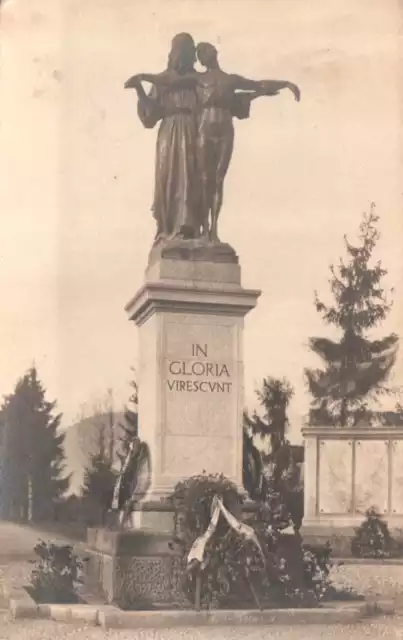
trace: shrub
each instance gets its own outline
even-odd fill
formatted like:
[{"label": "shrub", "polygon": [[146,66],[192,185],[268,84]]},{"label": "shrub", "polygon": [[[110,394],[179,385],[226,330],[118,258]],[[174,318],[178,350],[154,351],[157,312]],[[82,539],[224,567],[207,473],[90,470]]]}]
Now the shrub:
[{"label": "shrub", "polygon": [[290,531],[292,523],[279,493],[266,483],[265,496],[258,508],[244,523],[250,527],[259,545],[240,535],[230,527],[221,514],[215,532],[207,543],[202,565],[196,561],[188,566],[188,554],[195,540],[206,532],[210,521],[213,496],[220,497],[224,505],[238,520],[242,520],[242,499],[235,485],[223,476],[202,475],[193,477],[178,484],[171,499],[175,508],[175,533],[173,543],[179,545],[182,551],[182,584],[185,595],[192,602],[196,602],[196,588],[199,577],[200,591],[200,606],[205,607],[224,607],[236,603],[244,604],[247,599],[256,605],[315,606],[326,590],[329,568],[327,564],[330,548],[325,562],[312,551],[304,550],[300,534]]},{"label": "shrub", "polygon": [[[265,479],[264,492],[261,497],[259,508],[250,521],[262,540],[265,547],[275,555],[275,571],[266,576],[263,586],[263,594],[282,606],[314,606],[323,598],[329,586],[330,559],[331,549],[330,545],[316,547],[304,545],[301,537],[284,501],[283,494],[275,488],[272,480]],[[293,527],[294,533],[290,532]]]},{"label": "shrub", "polygon": [[34,597],[37,602],[53,603],[70,603],[79,601],[77,586],[80,582],[79,575],[83,568],[83,564],[73,552],[73,548],[68,545],[59,546],[52,543],[48,543],[41,541],[33,548],[39,558],[32,572],[31,579],[31,586]]},{"label": "shrub", "polygon": [[387,524],[373,506],[366,513],[366,519],[355,531],[355,535],[351,544],[352,555],[355,557],[372,558],[385,558],[390,557],[393,552],[394,547],[394,543]]}]

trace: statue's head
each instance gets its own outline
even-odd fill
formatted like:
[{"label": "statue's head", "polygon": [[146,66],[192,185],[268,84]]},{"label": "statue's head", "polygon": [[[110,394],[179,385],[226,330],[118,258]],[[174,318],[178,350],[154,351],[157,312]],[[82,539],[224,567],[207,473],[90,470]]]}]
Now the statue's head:
[{"label": "statue's head", "polygon": [[217,61],[218,55],[217,49],[210,43],[206,42],[202,42],[197,45],[197,57],[200,63],[205,67],[210,68],[216,65]]},{"label": "statue's head", "polygon": [[194,65],[196,58],[196,50],[195,43],[191,35],[187,33],[178,33],[173,39],[171,45],[171,49],[168,60],[168,68],[179,73],[186,73],[193,70]]}]

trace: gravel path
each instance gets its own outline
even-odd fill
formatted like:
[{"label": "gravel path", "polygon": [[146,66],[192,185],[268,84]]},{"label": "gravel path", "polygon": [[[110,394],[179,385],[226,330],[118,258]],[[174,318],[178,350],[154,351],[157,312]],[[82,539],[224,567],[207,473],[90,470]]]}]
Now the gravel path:
[{"label": "gravel path", "polygon": [[170,630],[140,630],[112,631],[106,632],[99,628],[86,627],[82,625],[64,624],[45,621],[29,621],[13,623],[0,616],[0,640],[64,640],[68,638],[77,638],[81,640],[154,640],[178,640],[182,638],[189,640],[307,640],[350,638],[357,640],[364,640],[382,638],[399,639],[403,638],[403,619],[396,618],[392,619],[388,618],[349,626],[327,625],[305,625],[301,627],[290,627],[286,626],[276,627],[227,627],[189,628]]},{"label": "gravel path", "polygon": [[370,597],[382,597],[388,599],[394,599],[399,605],[403,604],[403,565],[343,565],[339,567],[333,567],[331,574],[332,584],[337,588],[351,588],[358,593]]}]

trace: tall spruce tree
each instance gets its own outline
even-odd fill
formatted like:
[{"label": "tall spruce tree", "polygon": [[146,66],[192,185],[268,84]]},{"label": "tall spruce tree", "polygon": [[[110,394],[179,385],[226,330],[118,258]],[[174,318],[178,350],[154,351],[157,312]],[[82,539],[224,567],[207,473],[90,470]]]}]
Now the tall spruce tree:
[{"label": "tall spruce tree", "polygon": [[346,426],[364,421],[370,424],[378,414],[373,408],[373,403],[383,394],[393,393],[393,389],[387,385],[388,377],[395,361],[399,337],[393,333],[379,339],[373,338],[371,331],[384,321],[391,309],[390,292],[383,287],[382,281],[387,272],[382,266],[380,261],[373,261],[373,253],[379,238],[377,227],[379,218],[375,213],[375,206],[371,205],[370,212],[365,214],[359,228],[359,242],[355,247],[345,238],[347,260],[340,259],[339,265],[330,267],[331,274],[330,285],[334,303],[327,305],[315,295],[315,304],[325,323],[336,328],[341,336],[338,341],[320,337],[312,337],[309,342],[310,349],[322,359],[325,366],[321,369],[306,369],[305,375],[312,398],[310,420],[314,424]]},{"label": "tall spruce tree", "polygon": [[262,386],[256,393],[260,405],[263,410],[263,415],[261,418],[255,410],[251,416],[245,413],[244,424],[246,428],[251,434],[260,436],[262,440],[269,438],[272,451],[284,442],[286,433],[289,423],[287,413],[289,405],[294,393],[294,391],[287,379],[281,378],[268,377],[263,379]]},{"label": "tall spruce tree", "polygon": [[36,367],[32,367],[18,382],[13,393],[5,398],[1,412],[3,420],[3,444],[2,449],[3,465],[3,513],[4,517],[38,520],[44,520],[53,517],[53,505],[58,498],[62,497],[69,485],[69,478],[63,476],[64,466],[64,452],[63,448],[64,434],[59,432],[61,414],[54,415],[55,402],[48,402],[45,398],[45,391],[39,380]]},{"label": "tall spruce tree", "polygon": [[[255,410],[250,417],[246,411],[244,415],[244,422],[243,445],[244,449],[243,462],[243,475],[245,486],[252,497],[256,486],[256,481],[261,475],[263,468],[259,461],[273,464],[273,482],[278,485],[282,473],[291,466],[293,461],[290,447],[285,438],[289,422],[287,413],[294,391],[287,379],[281,378],[268,377],[263,379],[262,386],[256,393],[264,415],[260,416]],[[253,436],[260,436],[261,440],[266,441],[265,451],[257,457],[257,450],[253,443]]]}]

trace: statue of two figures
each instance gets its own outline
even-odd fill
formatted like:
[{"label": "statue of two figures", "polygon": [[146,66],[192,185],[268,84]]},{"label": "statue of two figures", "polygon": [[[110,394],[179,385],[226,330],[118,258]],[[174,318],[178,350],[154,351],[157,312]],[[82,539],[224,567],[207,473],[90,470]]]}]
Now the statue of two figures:
[{"label": "statue of two figures", "polygon": [[[201,43],[196,46],[192,37],[184,32],[173,37],[166,70],[158,74],[141,73],[131,77],[125,84],[125,88],[135,89],[138,97],[138,115],[145,128],[151,128],[160,122],[156,148],[155,185],[153,212],[157,225],[155,244],[164,244],[175,239],[187,240],[201,238],[207,242],[219,243],[217,224],[223,201],[223,185],[234,149],[234,118],[244,119],[249,117],[251,102],[260,96],[273,96],[285,88],[291,90],[296,100],[300,100],[300,92],[297,86],[289,82],[270,80],[256,81],[224,72],[220,67],[216,48],[210,43]],[[206,71],[200,73],[194,68],[196,57]],[[153,86],[147,95],[141,82],[149,82]]]}]

